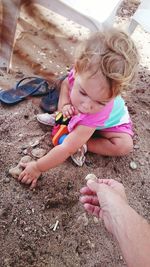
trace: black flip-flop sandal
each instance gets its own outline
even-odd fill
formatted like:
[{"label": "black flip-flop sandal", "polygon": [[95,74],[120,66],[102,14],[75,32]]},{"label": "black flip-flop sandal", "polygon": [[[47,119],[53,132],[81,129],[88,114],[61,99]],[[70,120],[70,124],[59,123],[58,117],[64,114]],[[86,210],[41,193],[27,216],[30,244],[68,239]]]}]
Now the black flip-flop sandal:
[{"label": "black flip-flop sandal", "polygon": [[[40,106],[44,111],[48,113],[52,113],[56,111],[58,106],[59,94],[60,92],[59,85],[56,84],[52,86],[49,89],[49,91],[48,95],[47,95],[41,99]],[[57,79],[57,83],[61,82],[69,75],[64,75],[64,76]]]},{"label": "black flip-flop sandal", "polygon": [[[37,77],[27,77],[23,79],[22,79],[17,83],[16,87],[5,91],[6,90],[2,90],[0,93],[0,99],[3,103],[11,105],[16,104],[31,95],[38,96],[44,95],[49,93],[49,85],[47,81],[45,79]],[[24,80],[26,80],[29,79],[31,80],[27,82],[22,85],[21,85]]]}]

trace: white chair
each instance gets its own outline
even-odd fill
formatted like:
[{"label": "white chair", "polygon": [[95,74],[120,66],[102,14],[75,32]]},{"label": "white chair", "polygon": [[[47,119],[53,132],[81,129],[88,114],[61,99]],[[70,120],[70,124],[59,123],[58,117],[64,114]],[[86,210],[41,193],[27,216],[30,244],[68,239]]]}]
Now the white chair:
[{"label": "white chair", "polygon": [[[112,26],[114,22],[115,16],[117,9],[122,1],[123,0],[63,0],[31,0],[30,3],[33,4],[38,4],[47,8],[84,26],[88,28],[93,31],[97,31],[104,26]],[[16,28],[17,20],[19,16],[21,5],[25,4],[30,2],[26,0],[1,0],[3,7],[3,16],[1,38],[1,49],[0,58],[1,56],[0,64],[0,68],[5,68],[9,70],[11,58],[13,52],[13,48]]]},{"label": "white chair", "polygon": [[131,21],[129,25],[128,30],[129,34],[132,34],[135,29],[139,23],[142,26],[145,31],[150,32],[150,0],[141,0],[141,3],[131,19]]}]

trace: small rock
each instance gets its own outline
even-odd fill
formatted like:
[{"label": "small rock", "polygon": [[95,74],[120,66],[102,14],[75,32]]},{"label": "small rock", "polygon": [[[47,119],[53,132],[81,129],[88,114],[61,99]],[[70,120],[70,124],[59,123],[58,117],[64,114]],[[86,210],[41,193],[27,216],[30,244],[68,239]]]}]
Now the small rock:
[{"label": "small rock", "polygon": [[38,140],[34,140],[36,141],[30,143],[29,145],[32,147],[34,147],[38,145],[40,141],[41,140],[36,139]]},{"label": "small rock", "polygon": [[22,157],[19,163],[19,164],[22,163],[27,163],[31,161],[33,159],[29,156],[25,156],[23,157]]},{"label": "small rock", "polygon": [[4,183],[9,183],[10,182],[10,178],[5,177],[7,178],[4,179]]},{"label": "small rock", "polygon": [[78,217],[77,222],[80,224],[84,224],[82,225],[87,226],[89,222],[88,217],[87,219],[86,213],[84,213]]},{"label": "small rock", "polygon": [[28,148],[28,145],[24,145],[20,148],[23,150]]},{"label": "small rock", "polygon": [[21,165],[21,163],[27,163],[31,161],[33,159],[29,156],[25,156],[23,157],[22,157],[20,161],[16,167],[9,169],[9,173],[12,177],[17,178],[20,174],[22,172],[23,168]]},{"label": "small rock", "polygon": [[31,215],[31,211],[30,210],[26,210],[26,213],[29,215]]},{"label": "small rock", "polygon": [[27,232],[32,228],[30,227],[25,227],[24,231],[25,229],[25,232]]},{"label": "small rock", "polygon": [[40,158],[44,156],[46,154],[46,150],[44,149],[36,148],[32,150],[31,153],[34,157]]},{"label": "small rock", "polygon": [[23,169],[21,166],[17,165],[16,167],[9,169],[9,173],[12,177],[17,178],[19,176]]},{"label": "small rock", "polygon": [[144,166],[145,164],[145,162],[141,160],[140,162],[139,160],[140,165]]},{"label": "small rock", "polygon": [[87,243],[90,249],[91,249],[95,248],[95,244],[93,243],[89,240],[87,240]]},{"label": "small rock", "polygon": [[33,208],[31,210],[33,214],[35,211],[35,209]]},{"label": "small rock", "polygon": [[96,217],[94,217],[93,220],[95,224],[99,223],[99,219]]},{"label": "small rock", "polygon": [[93,180],[97,181],[97,178],[95,174],[92,173],[88,174],[85,178],[85,180],[89,181],[87,180]]},{"label": "small rock", "polygon": [[28,149],[24,149],[26,150],[23,150],[23,154],[26,155],[28,154]]},{"label": "small rock", "polygon": [[137,164],[133,161],[131,161],[129,165],[131,169],[135,170],[136,168],[137,170]]}]

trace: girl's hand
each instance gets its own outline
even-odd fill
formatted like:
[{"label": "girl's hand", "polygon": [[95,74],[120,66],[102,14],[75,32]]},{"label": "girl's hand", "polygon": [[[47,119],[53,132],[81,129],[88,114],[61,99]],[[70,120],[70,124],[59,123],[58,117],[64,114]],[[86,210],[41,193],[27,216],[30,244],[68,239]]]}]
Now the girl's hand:
[{"label": "girl's hand", "polygon": [[33,162],[25,163],[21,163],[21,166],[25,168],[21,173],[18,178],[19,182],[20,181],[22,182],[20,183],[31,184],[31,187],[29,188],[33,189],[36,186],[37,182],[38,179],[41,174],[41,172],[38,168],[37,166],[37,162],[35,161],[31,161]]},{"label": "girl's hand", "polygon": [[68,118],[72,117],[72,116],[77,114],[77,112],[75,108],[70,104],[65,104],[67,105],[64,105],[62,109],[62,113],[64,117]]}]

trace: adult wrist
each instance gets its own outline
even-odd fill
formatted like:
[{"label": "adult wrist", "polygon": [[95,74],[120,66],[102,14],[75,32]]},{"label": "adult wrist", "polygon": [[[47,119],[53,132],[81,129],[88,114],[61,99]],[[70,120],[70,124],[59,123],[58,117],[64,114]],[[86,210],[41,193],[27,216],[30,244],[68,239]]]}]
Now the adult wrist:
[{"label": "adult wrist", "polygon": [[122,236],[126,235],[126,230],[128,221],[129,213],[130,213],[132,209],[129,205],[128,203],[124,202],[125,203],[121,203],[120,208],[115,212],[117,213],[111,214],[112,227],[113,229],[113,234],[118,241],[119,241],[120,237],[120,236],[124,235]]}]

